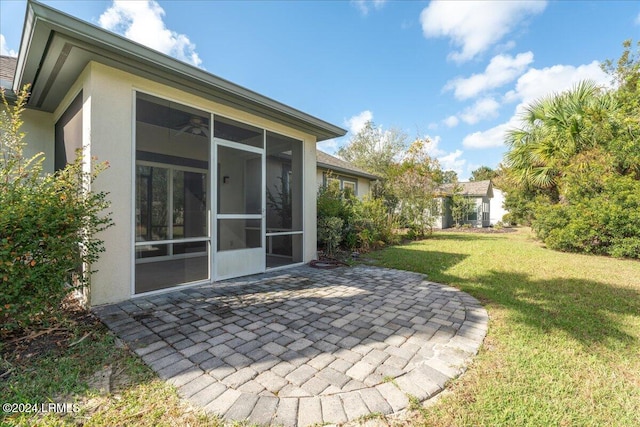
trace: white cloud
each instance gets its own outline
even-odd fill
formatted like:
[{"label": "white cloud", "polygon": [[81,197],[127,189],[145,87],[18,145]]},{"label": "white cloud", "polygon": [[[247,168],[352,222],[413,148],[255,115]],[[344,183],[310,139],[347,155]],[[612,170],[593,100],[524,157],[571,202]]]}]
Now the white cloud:
[{"label": "white cloud", "polygon": [[482,92],[502,86],[514,80],[523,73],[532,62],[534,57],[533,52],[528,52],[519,54],[514,57],[509,55],[498,55],[493,57],[483,73],[473,75],[467,78],[457,78],[448,82],[445,86],[444,90],[453,90],[456,98],[462,100],[474,97]]},{"label": "white cloud", "polygon": [[362,14],[366,16],[372,8],[376,10],[380,10],[386,2],[388,0],[352,0],[352,4],[353,4],[359,9]]},{"label": "white cloud", "polygon": [[460,117],[466,124],[475,124],[482,120],[497,117],[500,104],[492,97],[477,100],[474,105],[465,109],[460,115]]},{"label": "white cloud", "polygon": [[99,17],[99,24],[104,28],[123,35],[132,40],[188,63],[201,67],[202,61],[196,51],[196,47],[187,36],[168,29],[163,20],[165,12],[155,0],[137,1],[114,0],[113,4]]},{"label": "white cloud", "polygon": [[17,57],[17,52],[13,50],[8,48],[4,35],[0,34],[0,55],[6,56]]},{"label": "white cloud", "polygon": [[635,20],[635,24],[638,25],[640,25],[640,13],[639,13]]},{"label": "white cloud", "polygon": [[487,166],[492,167],[489,165],[477,164],[470,162],[466,164],[466,171],[468,176],[471,176],[471,173],[482,166]]},{"label": "white cloud", "polygon": [[454,45],[460,47],[462,50],[450,53],[449,58],[458,62],[463,62],[473,58],[501,40],[514,29],[521,27],[523,20],[529,16],[540,13],[546,8],[546,1],[433,1],[421,12],[420,19],[424,35],[428,37],[449,37]]},{"label": "white cloud", "polygon": [[610,86],[610,77],[601,69],[599,61],[594,61],[589,64],[581,65],[577,67],[569,65],[556,65],[539,69],[532,68],[524,74],[518,78],[515,89],[506,93],[504,99],[507,102],[519,101],[526,104],[530,103],[542,97],[555,93],[561,92],[570,88],[582,80],[592,80],[603,86]]},{"label": "white cloud", "polygon": [[463,173],[466,160],[461,158],[464,151],[457,149],[455,151],[443,156],[437,158],[441,166],[442,170],[453,170],[460,177]]},{"label": "white cloud", "polygon": [[443,122],[447,127],[452,128],[458,125],[459,124],[459,120],[456,116],[452,115],[443,120]]},{"label": "white cloud", "polygon": [[503,146],[505,135],[508,130],[520,126],[520,115],[526,106],[536,100],[555,93],[559,93],[569,89],[579,82],[585,80],[592,80],[603,86],[610,86],[609,76],[601,70],[600,65],[596,60],[591,63],[577,67],[569,65],[557,65],[540,69],[530,69],[518,79],[515,89],[507,93],[504,99],[508,102],[519,102],[515,108],[512,116],[507,122],[486,130],[472,133],[463,139],[463,146],[467,148],[474,148],[479,149]]},{"label": "white cloud", "polygon": [[437,159],[440,165],[443,170],[454,170],[460,177],[464,171],[464,165],[466,164],[466,160],[461,158],[464,151],[457,149],[453,152],[448,152],[440,147],[441,140],[440,136],[432,137],[426,134],[425,139],[429,140],[430,142],[426,149],[428,155]]},{"label": "white cloud", "polygon": [[426,147],[426,151],[429,156],[433,157],[444,156],[447,152],[439,147],[441,141],[441,137],[437,136],[433,137],[429,135],[425,135],[423,140],[429,141]]},{"label": "white cloud", "polygon": [[514,128],[517,124],[516,116],[513,116],[509,122],[496,126],[485,131],[480,131],[467,135],[463,140],[463,146],[467,148],[480,149],[499,147],[503,146],[506,133],[509,129]]},{"label": "white cloud", "polygon": [[352,134],[356,134],[362,130],[366,124],[368,122],[373,120],[373,114],[370,110],[365,110],[358,114],[345,121],[345,126],[347,126],[349,130]]},{"label": "white cloud", "polygon": [[334,138],[335,139],[331,139],[320,142],[317,144],[317,148],[322,151],[329,154],[335,154],[339,148],[339,144],[338,140]]}]

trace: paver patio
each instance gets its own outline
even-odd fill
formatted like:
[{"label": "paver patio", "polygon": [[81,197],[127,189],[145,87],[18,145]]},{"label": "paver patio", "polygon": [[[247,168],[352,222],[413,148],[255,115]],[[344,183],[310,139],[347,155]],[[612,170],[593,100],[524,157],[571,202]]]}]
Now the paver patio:
[{"label": "paver patio", "polygon": [[487,331],[488,316],[477,300],[457,289],[428,281],[422,274],[364,266],[331,270],[318,270],[305,266],[137,298],[115,305],[97,307],[93,311],[162,378],[174,385],[182,396],[194,404],[230,420],[245,420],[262,425],[306,426],[318,423],[344,423],[371,413],[391,414],[407,408],[410,395],[423,401],[439,393],[447,381],[461,374],[470,360],[477,352]]}]

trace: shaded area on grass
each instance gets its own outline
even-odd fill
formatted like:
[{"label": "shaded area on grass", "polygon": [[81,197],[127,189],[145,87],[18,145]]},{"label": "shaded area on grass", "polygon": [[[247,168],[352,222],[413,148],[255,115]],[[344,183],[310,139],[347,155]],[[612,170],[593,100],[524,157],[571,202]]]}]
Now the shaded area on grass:
[{"label": "shaded area on grass", "polygon": [[501,237],[501,233],[473,233],[467,232],[467,233],[456,231],[449,231],[437,230],[428,239],[414,242],[412,243],[419,245],[427,241],[458,241],[462,242],[469,241],[479,241],[494,240]]},{"label": "shaded area on grass", "polygon": [[615,287],[601,281],[557,278],[559,279],[536,280],[525,274],[493,271],[472,280],[455,280],[464,290],[500,304],[517,312],[512,319],[536,328],[545,333],[553,329],[562,330],[587,347],[597,343],[612,349],[618,348],[620,344],[636,344],[638,339],[626,332],[613,315],[638,315],[640,311],[640,291]]},{"label": "shaded area on grass", "polygon": [[490,326],[483,348],[466,374],[453,382],[438,404],[413,413],[405,425],[470,425],[617,425],[640,425],[640,317],[640,263],[598,256],[559,253],[544,248],[532,238],[526,228],[514,233],[495,235],[479,235],[455,233],[437,233],[430,239],[388,249],[369,255],[385,267],[406,269],[428,275],[430,280],[455,286],[479,299],[489,312]]},{"label": "shaded area on grass", "polygon": [[[516,314],[512,319],[543,331],[554,329],[562,330],[586,346],[598,343],[614,348],[621,344],[637,343],[638,339],[625,331],[623,326],[617,322],[614,315],[640,315],[640,291],[611,285],[599,280],[557,278],[547,279],[536,279],[534,274],[493,270],[483,274],[472,274],[470,278],[450,273],[452,269],[470,257],[466,254],[427,250],[418,243],[386,249],[387,254],[381,257],[385,266],[424,273],[433,281],[457,286],[484,303],[496,303],[513,310]],[[476,235],[439,235],[440,240],[446,240],[466,242],[484,239]]]}]

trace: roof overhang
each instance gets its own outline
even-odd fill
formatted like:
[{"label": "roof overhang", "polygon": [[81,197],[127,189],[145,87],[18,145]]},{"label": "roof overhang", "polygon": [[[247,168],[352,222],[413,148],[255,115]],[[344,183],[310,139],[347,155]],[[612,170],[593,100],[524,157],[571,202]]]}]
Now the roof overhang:
[{"label": "roof overhang", "polygon": [[373,181],[381,179],[373,174],[371,174],[364,172],[356,171],[352,169],[345,168],[330,164],[319,161],[317,161],[317,166],[320,168],[325,169],[329,171],[340,173],[355,177],[361,177]]},{"label": "roof overhang", "polygon": [[180,61],[115,34],[32,0],[28,0],[24,26],[13,86],[15,92],[29,82],[32,86],[28,107],[51,112],[57,107],[72,85],[89,62],[95,61],[196,95],[303,131],[315,136],[320,141],[343,136],[346,130],[211,74],[203,70]]}]

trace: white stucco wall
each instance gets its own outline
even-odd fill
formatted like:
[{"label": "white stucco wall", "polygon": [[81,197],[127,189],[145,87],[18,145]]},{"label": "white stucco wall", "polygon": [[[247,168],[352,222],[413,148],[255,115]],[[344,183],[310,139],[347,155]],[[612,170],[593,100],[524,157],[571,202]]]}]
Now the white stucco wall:
[{"label": "white stucco wall", "polygon": [[361,198],[370,193],[370,181],[367,179],[362,178],[358,178],[357,193],[358,191],[357,197]]},{"label": "white stucco wall", "polygon": [[499,189],[493,187],[493,197],[490,201],[490,224],[493,225],[503,220],[503,217],[508,211],[504,209],[504,204],[505,196],[503,192]]},{"label": "white stucco wall", "polygon": [[23,123],[21,131],[25,133],[25,140],[26,144],[23,154],[25,158],[30,158],[39,153],[43,153],[45,158],[43,164],[43,171],[51,173],[54,171],[54,116],[50,113],[34,110],[25,110],[22,115]]},{"label": "white stucco wall", "polygon": [[89,143],[91,155],[110,162],[110,168],[95,182],[94,189],[107,191],[112,204],[113,218],[116,225],[103,233],[106,250],[95,267],[99,270],[92,278],[91,305],[115,302],[130,298],[132,294],[133,267],[133,160],[135,155],[133,149],[133,107],[134,91],[137,90],[240,121],[303,141],[304,149],[304,203],[305,209],[303,223],[305,233],[303,255],[303,261],[308,262],[316,257],[316,192],[317,188],[315,162],[316,144],[315,137],[300,131],[199,97],[179,90],[96,63],[90,63],[78,82],[82,86],[85,103],[82,112],[91,120],[85,120],[86,132],[85,144]]},{"label": "white stucco wall", "polygon": [[434,228],[439,229],[445,229],[451,227],[453,222],[450,206],[450,198],[437,197],[436,199],[437,213],[434,217]]},{"label": "white stucco wall", "polygon": [[92,63],[88,67],[83,85],[84,142],[92,156],[97,157],[97,161],[108,161],[110,166],[94,183],[93,190],[108,192],[115,225],[101,234],[101,238],[105,241],[106,252],[102,254],[94,268],[98,270],[92,277],[90,300],[92,305],[121,301],[131,296],[133,269],[132,263],[133,255],[132,243],[133,239],[132,206],[133,201],[132,140],[132,104],[131,85],[123,74],[98,64]]}]

